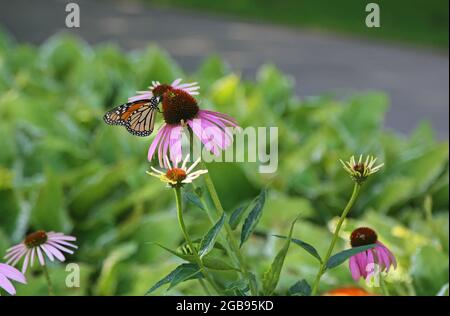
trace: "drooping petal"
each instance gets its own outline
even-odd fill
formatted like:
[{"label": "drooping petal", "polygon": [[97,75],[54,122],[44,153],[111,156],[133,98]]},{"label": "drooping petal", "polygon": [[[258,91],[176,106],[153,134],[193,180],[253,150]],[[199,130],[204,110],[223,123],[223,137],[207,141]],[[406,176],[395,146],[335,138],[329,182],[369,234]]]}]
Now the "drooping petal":
[{"label": "drooping petal", "polygon": [[160,128],[157,134],[154,139],[149,148],[148,155],[148,160],[151,161],[158,145],[160,142],[165,130],[164,128]]},{"label": "drooping petal", "polygon": [[160,140],[158,147],[158,158],[160,167],[162,167],[164,166],[163,159],[164,155],[163,154],[163,149],[167,140],[166,138],[167,135],[170,131],[170,127],[166,124],[161,128],[163,131],[163,133]]},{"label": "drooping petal", "polygon": [[16,291],[12,283],[1,273],[0,274],[0,288],[2,288],[8,293],[11,295],[15,295],[16,293]]},{"label": "drooping petal", "polygon": [[361,275],[365,278],[367,277],[367,273],[366,269],[367,265],[366,251],[364,251],[357,254],[356,257],[360,271]]},{"label": "drooping petal", "polygon": [[48,241],[47,243],[53,246],[59,250],[67,253],[72,254],[74,253],[74,251],[67,248],[61,245],[54,242]]},{"label": "drooping petal", "polygon": [[6,264],[0,263],[0,274],[2,274],[6,276],[8,278],[15,281],[25,284],[26,282],[25,276],[18,270],[15,268]]},{"label": "drooping petal", "polygon": [[25,258],[23,262],[22,269],[22,273],[25,274],[28,267],[29,260],[30,256],[30,252],[32,252],[30,250],[26,252]]},{"label": "drooping petal", "polygon": [[170,136],[170,146],[169,144],[170,152],[170,160],[174,163],[172,164],[177,165],[182,159],[182,128],[181,126],[177,126],[172,129],[169,138]]},{"label": "drooping petal", "polygon": [[360,276],[360,271],[356,258],[356,256],[352,256],[349,261],[349,268],[351,272],[352,276],[352,278],[356,281],[358,281],[361,275]]},{"label": "drooping petal", "polygon": [[42,266],[46,265],[45,264],[45,259],[43,255],[41,250],[42,246],[41,246],[37,248],[36,249],[39,262],[41,265]]},{"label": "drooping petal", "polygon": [[56,258],[62,262],[66,261],[65,260],[65,258],[63,254],[57,249],[53,246],[47,243],[46,242],[45,246]]},{"label": "drooping petal", "polygon": [[[44,252],[50,260],[51,261],[53,262],[54,261],[54,257],[53,254],[47,246],[48,245],[44,244],[39,247],[44,251]],[[41,263],[43,266],[42,262]]]}]

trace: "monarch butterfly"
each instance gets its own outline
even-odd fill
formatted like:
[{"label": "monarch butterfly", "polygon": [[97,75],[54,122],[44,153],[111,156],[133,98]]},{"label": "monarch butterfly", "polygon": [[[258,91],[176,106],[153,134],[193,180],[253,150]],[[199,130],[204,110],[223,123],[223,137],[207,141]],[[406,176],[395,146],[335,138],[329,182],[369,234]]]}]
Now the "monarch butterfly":
[{"label": "monarch butterfly", "polygon": [[149,99],[144,99],[126,103],[116,107],[105,113],[103,118],[106,123],[110,125],[120,125],[125,126],[128,132],[136,136],[143,136],[141,137],[149,136],[153,131],[155,122],[156,114],[159,110],[158,106],[160,101],[159,97],[154,96]]}]

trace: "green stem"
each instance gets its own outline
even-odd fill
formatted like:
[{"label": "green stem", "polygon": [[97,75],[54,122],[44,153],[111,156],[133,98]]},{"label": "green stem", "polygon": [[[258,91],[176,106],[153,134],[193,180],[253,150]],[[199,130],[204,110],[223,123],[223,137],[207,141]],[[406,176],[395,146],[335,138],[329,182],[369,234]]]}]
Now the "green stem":
[{"label": "green stem", "polygon": [[379,272],[380,284],[381,289],[383,293],[383,295],[387,296],[391,296],[390,295],[388,288],[386,286],[383,276],[383,272]]},{"label": "green stem", "polygon": [[199,279],[199,282],[201,286],[205,292],[208,296],[211,296],[211,294],[205,283],[202,279]]},{"label": "green stem", "polygon": [[42,265],[42,267],[47,284],[48,288],[48,292],[49,296],[53,296],[54,295],[53,291],[53,287],[51,279],[46,265]]},{"label": "green stem", "polygon": [[[236,257],[239,263],[241,270],[246,278],[249,284],[251,294],[255,296],[257,293],[253,283],[250,277],[250,274],[247,268],[246,263],[243,257],[237,242],[233,234],[233,232],[227,220],[224,225],[226,231],[230,246]],[[208,171],[204,177],[206,186],[209,192],[214,205],[220,217],[225,212],[223,208],[211,177]],[[207,169],[206,165],[202,161],[202,168]]]},{"label": "green stem", "polygon": [[311,294],[312,295],[316,295],[318,288],[319,283],[322,276],[325,272],[326,265],[331,255],[337,241],[339,237],[339,233],[342,225],[347,215],[351,209],[359,193],[360,189],[360,185],[357,183],[355,183],[351,197],[343,211],[338,223],[335,229],[334,233],[333,238],[326,254],[321,265],[315,280]]},{"label": "green stem", "polygon": [[184,222],[182,208],[182,201],[181,190],[179,187],[175,187],[174,190],[176,199],[178,220],[186,241],[192,250],[195,260],[205,277],[218,294],[220,290],[204,265],[198,254],[188,233]]}]

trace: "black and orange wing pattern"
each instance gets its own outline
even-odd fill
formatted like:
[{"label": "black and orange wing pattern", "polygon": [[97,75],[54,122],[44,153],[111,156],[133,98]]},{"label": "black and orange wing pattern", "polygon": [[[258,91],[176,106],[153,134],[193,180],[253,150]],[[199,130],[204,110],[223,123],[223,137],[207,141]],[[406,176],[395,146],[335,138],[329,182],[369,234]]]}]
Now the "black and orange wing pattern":
[{"label": "black and orange wing pattern", "polygon": [[127,131],[136,136],[141,136],[143,137],[148,136],[152,133],[158,109],[159,99],[155,97],[150,99],[145,99],[126,103],[114,108],[106,113],[103,118],[106,123],[110,125],[121,125],[126,127]]}]

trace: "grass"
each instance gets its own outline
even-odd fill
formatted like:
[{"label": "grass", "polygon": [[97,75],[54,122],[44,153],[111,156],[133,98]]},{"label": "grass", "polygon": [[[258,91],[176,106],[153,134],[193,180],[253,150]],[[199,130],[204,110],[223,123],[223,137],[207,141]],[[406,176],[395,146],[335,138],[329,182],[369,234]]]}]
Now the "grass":
[{"label": "grass", "polygon": [[[180,7],[200,11],[205,11],[227,16],[233,16],[258,22],[280,24],[295,27],[302,27],[385,40],[436,48],[448,48],[449,4],[448,0],[395,0],[380,0],[374,1],[352,0],[331,1],[317,0],[284,0],[280,1],[268,0],[234,0],[222,1],[200,0],[145,0],[152,4],[169,7]],[[366,13],[365,11],[366,3],[375,2],[380,6],[380,12],[381,28],[368,28],[365,24]]]}]

